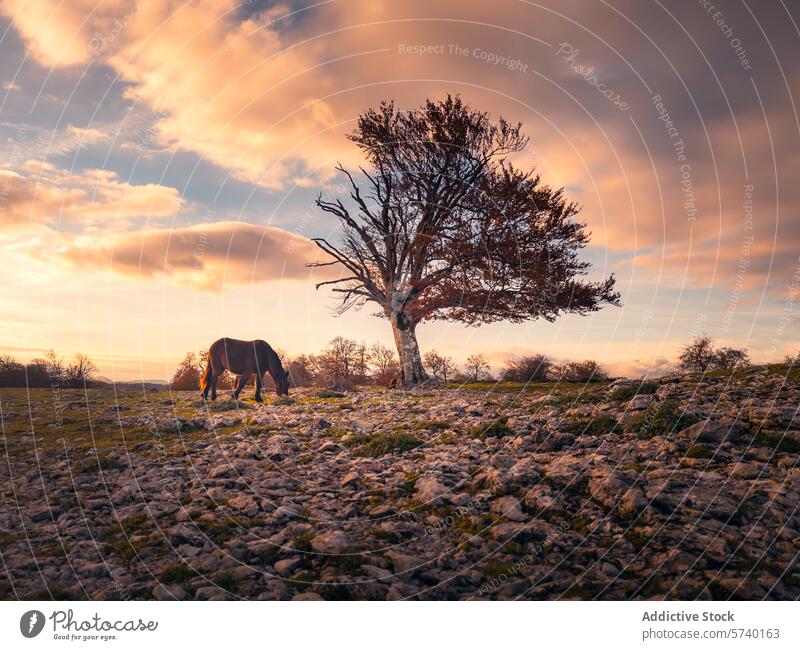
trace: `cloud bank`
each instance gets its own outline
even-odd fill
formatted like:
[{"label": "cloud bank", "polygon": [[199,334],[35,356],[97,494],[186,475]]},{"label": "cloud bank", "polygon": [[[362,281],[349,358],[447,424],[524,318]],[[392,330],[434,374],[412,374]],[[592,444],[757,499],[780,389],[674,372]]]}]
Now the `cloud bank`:
[{"label": "cloud bank", "polygon": [[135,279],[165,276],[176,284],[216,293],[227,285],[256,283],[270,281],[318,280],[337,276],[330,266],[310,270],[305,264],[329,260],[312,242],[305,238],[278,228],[238,222],[217,222],[176,228],[150,230],[96,238],[82,237],[58,249],[57,256],[73,268],[113,273]]}]

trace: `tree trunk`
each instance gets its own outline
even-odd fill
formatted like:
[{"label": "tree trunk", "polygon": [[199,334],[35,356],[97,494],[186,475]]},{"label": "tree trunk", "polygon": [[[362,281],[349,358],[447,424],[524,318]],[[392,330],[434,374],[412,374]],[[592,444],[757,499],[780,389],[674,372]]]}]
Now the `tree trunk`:
[{"label": "tree trunk", "polygon": [[400,366],[403,384],[408,387],[421,383],[427,379],[422,362],[415,331],[416,324],[401,313],[391,313],[389,317],[392,325],[394,337],[400,360]]}]

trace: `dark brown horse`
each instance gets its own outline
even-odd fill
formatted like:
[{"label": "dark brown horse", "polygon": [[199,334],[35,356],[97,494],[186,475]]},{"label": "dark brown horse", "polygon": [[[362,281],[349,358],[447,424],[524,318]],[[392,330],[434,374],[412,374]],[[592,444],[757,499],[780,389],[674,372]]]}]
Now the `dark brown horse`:
[{"label": "dark brown horse", "polygon": [[263,386],[263,374],[268,371],[274,379],[276,394],[281,395],[288,395],[288,376],[284,369],[278,356],[272,348],[264,340],[245,341],[228,338],[223,338],[214,342],[209,348],[207,367],[201,379],[200,387],[202,391],[203,399],[208,399],[209,389],[212,400],[216,399],[216,385],[218,377],[226,370],[239,376],[233,399],[237,398],[251,376],[255,373],[256,379],[255,401],[262,402],[260,392]]}]

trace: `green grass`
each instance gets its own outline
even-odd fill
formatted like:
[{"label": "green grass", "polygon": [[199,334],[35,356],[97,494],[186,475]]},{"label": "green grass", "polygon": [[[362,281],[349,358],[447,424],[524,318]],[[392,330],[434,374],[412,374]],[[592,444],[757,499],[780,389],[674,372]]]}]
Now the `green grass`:
[{"label": "green grass", "polygon": [[454,434],[450,433],[448,434],[443,434],[434,439],[431,444],[434,445],[452,445],[458,443],[458,437]]},{"label": "green grass", "polygon": [[586,419],[578,419],[569,421],[561,427],[562,431],[580,435],[592,435],[596,436],[605,435],[614,432],[617,426],[617,420],[608,414],[602,414]]},{"label": "green grass", "polygon": [[663,402],[651,404],[646,410],[631,417],[624,425],[625,432],[634,433],[640,439],[649,439],[660,435],[664,435],[684,429],[697,421],[697,418],[682,412],[677,402],[673,400],[667,400]]},{"label": "green grass", "polygon": [[425,444],[422,440],[411,434],[400,432],[392,432],[388,433],[382,433],[370,436],[359,436],[354,438],[354,440],[348,442],[357,444],[353,454],[358,456],[371,457],[375,458],[389,454],[394,454],[403,453],[421,447]]},{"label": "green grass", "polygon": [[299,551],[307,553],[313,551],[311,543],[315,536],[315,533],[309,532],[310,533],[305,533],[295,536],[292,541],[293,548]]},{"label": "green grass", "polygon": [[449,422],[437,420],[423,420],[415,423],[413,427],[414,430],[428,430],[433,432],[446,430],[451,428],[451,424]]},{"label": "green grass", "polygon": [[508,417],[504,416],[496,419],[486,424],[476,426],[471,429],[469,433],[472,437],[483,438],[491,437],[500,438],[509,435],[513,435],[514,431],[508,425]]},{"label": "green grass", "polygon": [[[93,389],[61,389],[55,392],[48,388],[0,388],[0,396],[4,415],[15,414],[15,418],[4,418],[5,450],[12,457],[32,457],[34,440],[38,453],[54,450],[63,452],[66,443],[72,459],[82,458],[85,450],[96,450],[134,448],[141,444],[161,443],[169,447],[173,440],[193,441],[205,435],[205,429],[180,433],[160,425],[156,428],[143,423],[120,423],[116,418],[136,418],[154,411],[157,416],[173,423],[175,417],[204,417],[205,405],[192,393],[170,396],[167,391],[143,391],[139,388],[120,387],[115,391],[103,388]],[[79,462],[73,471],[98,471],[97,462]],[[214,410],[229,408],[228,400],[221,400],[208,407]],[[216,433],[227,432],[227,428],[220,427]]]},{"label": "green grass", "polygon": [[615,388],[611,393],[610,397],[615,400],[620,401],[627,401],[637,395],[641,395],[654,394],[658,388],[658,384],[650,382],[630,382],[632,383],[623,384]]},{"label": "green grass", "polygon": [[788,436],[778,433],[766,432],[762,432],[756,437],[755,442],[763,446],[771,448],[779,452],[790,453],[796,453],[800,452],[800,442]]},{"label": "green grass", "polygon": [[203,515],[193,521],[201,532],[215,542],[224,542],[233,538],[236,530],[242,526],[237,520],[233,519],[228,515],[214,513]]},{"label": "green grass", "polygon": [[322,399],[336,399],[343,398],[347,397],[347,394],[334,390],[323,389],[316,392],[315,396]]},{"label": "green grass", "polygon": [[127,468],[128,465],[112,458],[102,456],[98,456],[96,460],[92,460],[88,461],[78,469],[78,473],[90,473],[102,471],[104,472],[112,470],[123,469]]},{"label": "green grass", "polygon": [[517,573],[515,570],[514,565],[501,562],[494,562],[490,561],[485,563],[479,567],[479,571],[484,575],[490,578],[497,579],[501,578],[501,576],[506,576],[506,578],[512,577]]},{"label": "green grass", "polygon": [[159,575],[159,580],[164,583],[168,584],[185,582],[193,578],[196,574],[189,566],[183,563],[181,563],[165,568]]},{"label": "green grass", "polygon": [[160,549],[163,544],[162,540],[155,535],[151,522],[146,514],[142,513],[130,516],[120,521],[118,525],[113,526],[106,534],[103,539],[105,552],[118,554],[124,562],[130,563],[141,553],[147,549],[154,548]]},{"label": "green grass", "polygon": [[686,458],[695,459],[707,459],[713,457],[713,452],[707,447],[703,445],[697,444],[693,444],[687,451],[685,455]]},{"label": "green grass", "polygon": [[800,384],[800,367],[796,367],[786,364],[766,364],[734,369],[720,369],[707,372],[703,375],[698,372],[690,376],[697,379],[704,376],[707,378],[724,378],[743,379],[752,378],[762,375],[772,374],[786,377],[787,383],[794,384]]},{"label": "green grass", "polygon": [[210,579],[213,584],[228,592],[235,592],[237,586],[240,584],[241,580],[231,573],[225,571],[221,571],[212,575]]},{"label": "green grass", "polygon": [[404,475],[404,479],[397,487],[402,496],[412,496],[415,492],[415,485],[419,475],[416,473],[411,472]]},{"label": "green grass", "polygon": [[577,532],[584,537],[587,537],[590,533],[589,529],[584,517],[578,513],[572,520],[570,524],[571,528]]},{"label": "green grass", "polygon": [[360,572],[362,566],[370,562],[362,553],[359,549],[350,549],[338,555],[330,556],[326,559],[325,566],[330,566],[335,567],[340,574],[356,574]]}]

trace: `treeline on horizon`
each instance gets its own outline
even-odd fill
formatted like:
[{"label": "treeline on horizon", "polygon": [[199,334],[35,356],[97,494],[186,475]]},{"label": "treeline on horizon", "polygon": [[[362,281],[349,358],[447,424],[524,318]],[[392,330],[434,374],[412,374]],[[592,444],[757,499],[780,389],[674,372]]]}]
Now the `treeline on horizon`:
[{"label": "treeline on horizon", "polygon": [[[359,385],[369,385],[389,387],[399,385],[400,371],[397,354],[391,349],[379,343],[371,345],[342,337],[335,337],[319,354],[305,354],[292,357],[278,350],[292,387],[317,387],[348,391]],[[608,379],[610,375],[600,364],[592,360],[557,363],[542,354],[531,354],[509,359],[495,376],[483,353],[472,354],[461,367],[450,357],[431,351],[424,355],[425,366],[431,380],[443,383],[567,381],[583,383]],[[9,354],[0,354],[0,387],[55,388],[89,388],[102,386],[106,383],[95,379],[97,367],[87,355],[78,353],[67,363],[51,349],[42,357],[23,364]],[[740,369],[752,365],[746,349],[716,346],[711,338],[706,335],[695,337],[684,346],[678,359],[678,369],[691,372],[706,372],[719,369]],[[206,365],[206,351],[186,353],[169,383],[171,390],[199,390],[200,379]],[[226,371],[217,383],[219,388],[232,389],[236,379]],[[782,363],[800,368],[800,352],[793,356],[786,356]],[[265,376],[265,387],[272,388],[272,381],[268,372]]]},{"label": "treeline on horizon", "polygon": [[[400,364],[396,353],[390,348],[379,343],[371,344],[337,336],[318,354],[305,354],[292,357],[276,349],[289,376],[291,387],[317,387],[348,391],[358,385],[369,385],[389,387],[400,384]],[[589,360],[556,364],[542,354],[529,355],[509,360],[497,375],[492,374],[490,365],[483,353],[471,354],[461,367],[450,357],[431,351],[423,356],[425,367],[431,379],[440,383],[509,382],[519,382],[555,380],[583,382],[607,379],[609,374],[596,362]],[[206,364],[205,351],[187,353],[169,383],[173,390],[197,390]],[[218,388],[233,388],[235,379],[227,372],[220,377]],[[267,388],[273,388],[271,377],[267,373],[264,383]]]},{"label": "treeline on horizon", "polygon": [[0,387],[54,388],[58,387],[71,388],[96,387],[101,384],[93,378],[98,368],[87,355],[80,353],[76,354],[71,362],[66,362],[53,350],[49,350],[43,357],[34,359],[27,363],[18,362],[11,354],[0,354]]},{"label": "treeline on horizon", "polygon": [[[277,351],[289,375],[291,387],[317,387],[348,391],[358,385],[394,386],[400,383],[399,359],[393,350],[379,343],[371,345],[342,337],[336,337],[320,353],[290,357],[282,351]],[[610,374],[597,361],[589,360],[558,363],[542,354],[529,354],[507,360],[504,366],[496,375],[492,373],[484,354],[478,353],[468,357],[465,364],[460,366],[450,357],[431,351],[422,356],[429,378],[440,383],[510,382],[519,383],[552,381],[583,383],[608,379]],[[705,372],[718,369],[729,370],[744,368],[751,365],[749,353],[745,348],[717,347],[709,336],[696,336],[684,346],[678,359],[678,368],[688,372]],[[205,367],[205,352],[187,353],[169,384],[173,390],[196,390]],[[220,379],[220,388],[234,388],[235,379],[226,372]],[[800,366],[800,352],[794,356],[786,356],[783,363],[793,366]],[[268,389],[273,387],[271,377],[266,373],[265,385]]]}]

